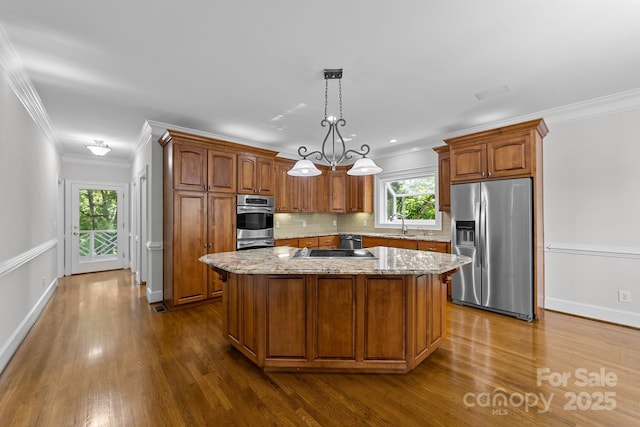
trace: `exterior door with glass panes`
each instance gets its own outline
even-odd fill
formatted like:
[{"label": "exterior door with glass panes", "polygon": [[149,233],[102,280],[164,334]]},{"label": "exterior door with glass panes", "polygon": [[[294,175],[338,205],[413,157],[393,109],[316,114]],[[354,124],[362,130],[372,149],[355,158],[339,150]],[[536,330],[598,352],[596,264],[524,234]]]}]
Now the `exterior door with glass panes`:
[{"label": "exterior door with glass panes", "polygon": [[71,274],[76,274],[124,268],[125,262],[124,254],[125,242],[125,225],[123,203],[125,186],[78,183],[72,183],[71,188],[71,232],[69,237],[71,242]]}]

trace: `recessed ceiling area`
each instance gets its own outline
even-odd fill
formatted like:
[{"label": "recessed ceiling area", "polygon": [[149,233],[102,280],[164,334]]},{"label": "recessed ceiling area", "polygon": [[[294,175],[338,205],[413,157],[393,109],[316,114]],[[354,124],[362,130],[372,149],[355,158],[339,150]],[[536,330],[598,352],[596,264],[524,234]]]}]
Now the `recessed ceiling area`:
[{"label": "recessed ceiling area", "polygon": [[[560,107],[640,88],[640,57],[638,53],[640,1],[592,0],[587,1],[489,0],[481,2],[456,0],[385,2],[349,1],[300,2],[292,0],[261,2],[162,2],[146,0],[105,2],[73,0],[34,3],[22,0],[4,0],[0,5],[0,22],[48,112],[65,156],[92,156],[84,146],[101,139],[113,149],[105,158],[129,161],[145,119],[204,131],[269,148],[295,158],[298,145],[317,148],[325,135],[320,123],[324,114],[324,68],[342,68],[343,107],[346,124],[342,132],[354,147],[370,144],[372,158],[439,144],[444,136]],[[329,115],[338,115],[337,97],[330,94]]]}]

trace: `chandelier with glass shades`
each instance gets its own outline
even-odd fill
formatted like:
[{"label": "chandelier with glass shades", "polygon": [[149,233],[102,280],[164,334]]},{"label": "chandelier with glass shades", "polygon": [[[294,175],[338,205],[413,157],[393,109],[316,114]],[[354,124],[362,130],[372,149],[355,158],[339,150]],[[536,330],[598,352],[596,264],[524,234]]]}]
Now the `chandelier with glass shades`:
[{"label": "chandelier with glass shades", "polygon": [[94,155],[99,156],[103,156],[107,154],[107,153],[111,151],[111,148],[101,140],[94,140],[94,144],[86,145],[86,148],[90,150]]},{"label": "chandelier with glass shades", "polygon": [[[357,176],[366,175],[373,175],[383,170],[370,159],[366,157],[371,148],[366,144],[361,145],[360,151],[350,149],[346,149],[346,145],[338,127],[344,127],[347,121],[343,118],[342,103],[342,88],[341,84],[342,74],[342,69],[324,69],[325,89],[324,119],[320,122],[322,127],[329,127],[320,150],[309,152],[306,146],[300,146],[297,153],[303,158],[297,161],[292,169],[288,171],[288,175],[297,176],[313,176],[320,175],[321,171],[307,157],[315,155],[315,159],[329,164],[333,170],[345,160],[352,159],[351,153],[361,156],[346,173]],[[328,82],[333,79],[338,79],[339,93],[339,118],[327,115],[328,95]],[[327,152],[327,143],[331,143],[331,153]]]}]

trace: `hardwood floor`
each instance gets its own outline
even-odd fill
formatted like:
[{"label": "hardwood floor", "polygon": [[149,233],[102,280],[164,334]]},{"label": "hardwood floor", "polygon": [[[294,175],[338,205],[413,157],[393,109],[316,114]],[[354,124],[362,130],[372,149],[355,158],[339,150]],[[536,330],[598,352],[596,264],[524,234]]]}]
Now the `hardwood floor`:
[{"label": "hardwood floor", "polygon": [[[640,331],[546,311],[543,320],[531,324],[515,319],[449,304],[448,341],[416,369],[407,375],[367,374],[264,374],[225,342],[221,334],[221,302],[183,310],[159,313],[147,304],[143,289],[133,284],[129,271],[115,271],[62,278],[56,293],[0,377],[0,424],[16,426],[45,426],[110,425],[117,426],[248,425],[333,426],[512,425],[640,425]],[[566,384],[555,381],[568,372]]]}]

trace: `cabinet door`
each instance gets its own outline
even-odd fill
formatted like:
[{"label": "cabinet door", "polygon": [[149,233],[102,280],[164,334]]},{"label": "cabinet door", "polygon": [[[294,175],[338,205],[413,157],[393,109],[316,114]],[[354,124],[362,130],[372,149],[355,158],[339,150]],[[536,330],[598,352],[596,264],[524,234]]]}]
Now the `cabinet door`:
[{"label": "cabinet door", "polygon": [[373,212],[373,176],[353,176],[347,175],[347,212]]},{"label": "cabinet door", "polygon": [[495,178],[527,176],[532,175],[532,167],[531,162],[532,154],[528,134],[522,134],[493,140],[487,144],[488,177]]},{"label": "cabinet door", "polygon": [[176,191],[174,195],[174,221],[173,252],[174,256],[173,269],[173,301],[174,305],[202,300],[207,297],[207,269],[205,264],[197,260],[207,252],[207,194],[203,192],[194,192]]},{"label": "cabinet door", "polygon": [[175,144],[173,149],[174,153],[173,165],[174,169],[173,173],[174,179],[174,189],[179,190],[206,191],[207,185],[207,150],[205,149],[179,144]]},{"label": "cabinet door", "polygon": [[309,189],[310,207],[310,211],[316,213],[328,212],[327,189],[327,182],[326,173],[311,177],[309,177]]},{"label": "cabinet door", "polygon": [[346,212],[346,193],[347,189],[346,184],[346,177],[347,175],[345,171],[335,170],[337,171],[329,171],[327,175],[329,194],[329,211],[332,212],[342,213]]},{"label": "cabinet door", "polygon": [[297,181],[298,185],[297,191],[299,212],[307,213],[312,212],[312,204],[311,202],[313,197],[316,197],[316,195],[312,194],[310,190],[311,186],[311,181],[312,177],[298,177]]},{"label": "cabinet door", "polygon": [[208,150],[208,191],[236,193],[236,178],[237,174],[236,165],[236,156],[234,153],[230,153],[211,150]]},{"label": "cabinet door", "polygon": [[440,211],[450,211],[451,178],[450,155],[450,151],[448,146],[438,147],[433,149],[438,153],[438,205]]},{"label": "cabinet door", "polygon": [[251,155],[243,154],[239,154],[237,157],[237,166],[238,170],[237,185],[238,193],[247,194],[255,194],[257,186],[256,161],[256,157]]},{"label": "cabinet door", "polygon": [[274,159],[265,157],[256,157],[256,171],[257,175],[256,190],[257,194],[273,196],[274,194],[274,186],[275,182],[274,175]]},{"label": "cabinet door", "polygon": [[[208,198],[208,253],[230,252],[236,250],[236,210],[235,195],[231,194],[217,193],[209,193]],[[208,297],[216,297],[222,295],[222,282],[218,274],[211,270],[208,271]]]},{"label": "cabinet door", "polygon": [[485,142],[480,144],[461,146],[463,147],[451,147],[450,155],[451,179],[452,182],[480,180],[484,179],[486,175],[487,153]]},{"label": "cabinet door", "polygon": [[290,195],[290,182],[292,177],[287,174],[288,170],[292,167],[293,163],[283,160],[278,159],[274,164],[275,174],[275,211],[280,213],[291,212]]}]

